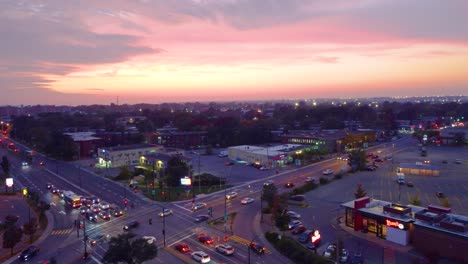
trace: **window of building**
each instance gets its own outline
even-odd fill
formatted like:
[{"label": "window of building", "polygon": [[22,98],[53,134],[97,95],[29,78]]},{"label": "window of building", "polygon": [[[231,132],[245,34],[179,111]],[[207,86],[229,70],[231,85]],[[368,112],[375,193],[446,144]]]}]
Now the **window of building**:
[{"label": "window of building", "polygon": [[346,226],[353,227],[354,227],[355,223],[354,221],[355,219],[355,211],[352,209],[346,208]]}]

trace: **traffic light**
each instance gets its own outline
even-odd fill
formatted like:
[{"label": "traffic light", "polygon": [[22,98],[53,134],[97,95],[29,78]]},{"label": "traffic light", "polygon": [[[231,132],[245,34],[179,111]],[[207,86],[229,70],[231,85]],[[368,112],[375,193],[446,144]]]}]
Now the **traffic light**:
[{"label": "traffic light", "polygon": [[125,199],[124,199],[123,203],[124,201],[124,206],[126,207],[128,203],[128,201],[129,200]]},{"label": "traffic light", "polygon": [[208,210],[208,216],[209,214],[212,218],[212,207],[209,207]]}]

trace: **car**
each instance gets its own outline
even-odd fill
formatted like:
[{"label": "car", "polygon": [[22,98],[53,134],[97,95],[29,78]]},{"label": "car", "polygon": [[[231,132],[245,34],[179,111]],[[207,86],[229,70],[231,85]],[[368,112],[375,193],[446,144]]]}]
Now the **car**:
[{"label": "car", "polygon": [[384,160],[380,158],[376,158],[375,160],[374,158],[374,162],[380,162],[380,163],[384,162]]},{"label": "car", "polygon": [[436,196],[439,198],[445,198],[446,197],[444,193],[442,192],[436,192]]},{"label": "car", "polygon": [[45,166],[45,162],[44,161],[40,161],[39,164],[41,166]]},{"label": "car", "polygon": [[95,205],[92,205],[90,209],[91,209],[91,211],[97,214],[101,211],[101,209],[99,205],[97,204],[93,204]]},{"label": "car", "polygon": [[363,264],[364,262],[364,260],[361,252],[356,252],[351,259],[351,264]]},{"label": "car", "polygon": [[274,184],[275,183],[271,180],[267,180],[269,181],[264,182],[263,186],[269,186]]},{"label": "car", "polygon": [[424,160],[423,163],[426,164],[430,164],[431,163],[430,160]]},{"label": "car", "polygon": [[288,229],[291,230],[296,226],[301,224],[303,223],[299,220],[293,220],[289,222],[288,225]]},{"label": "car", "polygon": [[21,164],[23,167],[27,166],[30,164],[28,162],[24,161],[22,161]]},{"label": "car", "polygon": [[406,185],[409,187],[414,187],[414,186],[413,182],[409,181],[405,183],[407,184]]},{"label": "car", "polygon": [[90,212],[89,208],[85,206],[81,206],[83,207],[80,207],[80,214],[84,214],[83,215],[89,212]]},{"label": "car", "polygon": [[244,205],[249,204],[254,202],[254,199],[253,198],[246,197],[245,199],[244,197],[241,201],[241,205],[242,204]]},{"label": "car", "polygon": [[305,196],[303,195],[292,195],[294,196],[290,196],[289,199],[289,200],[296,201],[300,202],[305,201]]},{"label": "car", "polygon": [[57,188],[56,187],[52,187],[51,190],[52,193],[57,195],[61,194],[59,192],[61,191]]},{"label": "car", "polygon": [[301,217],[301,215],[293,211],[287,211],[286,213],[290,218],[295,219],[300,219]]},{"label": "car", "polygon": [[306,183],[315,183],[315,179],[312,177],[306,177],[305,180]]},{"label": "car", "polygon": [[263,165],[264,166],[260,166],[258,169],[262,171],[268,170],[269,168],[268,167]]},{"label": "car", "polygon": [[301,224],[300,224],[298,225],[297,225],[293,228],[292,233],[293,234],[301,234],[307,230],[305,226]]},{"label": "car", "polygon": [[111,215],[109,211],[110,210],[104,210],[100,212],[99,215],[103,220],[110,220]]},{"label": "car", "polygon": [[369,171],[374,171],[378,168],[377,167],[373,165],[369,165],[369,167],[368,165],[366,169]]},{"label": "car", "polygon": [[234,254],[235,250],[231,245],[227,244],[219,244],[215,246],[215,250],[225,255],[230,255]]},{"label": "car", "polygon": [[51,189],[54,188],[54,185],[50,183],[47,183],[46,186],[47,189]]},{"label": "car", "polygon": [[90,245],[95,246],[99,243],[102,242],[106,242],[110,236],[108,235],[98,234],[100,235],[97,235],[89,239],[88,241]]},{"label": "car", "polygon": [[310,240],[310,236],[312,235],[314,231],[309,229],[310,230],[305,230],[298,238],[298,240],[299,242],[304,244],[308,242]]},{"label": "car", "polygon": [[263,245],[253,242],[252,241],[249,245],[249,249],[254,251],[256,253],[260,255],[260,254],[264,254],[266,250],[266,249]]},{"label": "car", "polygon": [[165,209],[157,215],[161,216],[159,217],[165,217],[173,214],[173,211],[170,209]]},{"label": "car", "polygon": [[402,178],[398,178],[397,181],[398,184],[403,185],[405,184],[405,180]]},{"label": "car", "polygon": [[178,243],[174,245],[175,249],[183,253],[190,251],[190,247],[185,243]]},{"label": "car", "polygon": [[235,164],[233,161],[228,161],[230,162],[226,162],[225,165],[226,166],[231,166]]},{"label": "car", "polygon": [[236,197],[237,197],[238,193],[236,192],[230,192],[226,194],[226,199],[232,199]]},{"label": "car", "polygon": [[206,207],[208,205],[205,203],[196,203],[192,206],[192,210],[198,210]]},{"label": "car", "polygon": [[86,215],[85,214],[87,220],[95,222],[97,221],[97,215],[95,213],[91,212],[87,212]]},{"label": "car", "polygon": [[35,246],[30,246],[24,250],[19,256],[19,259],[23,261],[27,261],[31,259],[35,256],[36,256],[40,249],[39,247]]},{"label": "car", "polygon": [[94,197],[88,197],[88,199],[87,203],[94,204],[98,204],[102,201],[98,198],[93,196]]},{"label": "car", "polygon": [[99,205],[99,206],[101,210],[105,210],[110,208],[110,205],[109,204],[105,202],[101,202]]},{"label": "car", "polygon": [[59,198],[60,196],[63,200],[64,196],[64,191],[63,190],[59,190],[58,194]]},{"label": "car", "polygon": [[448,164],[448,161],[446,160],[442,160],[442,164]]},{"label": "car", "polygon": [[334,173],[335,172],[331,169],[327,169],[322,172],[324,176],[325,175],[330,175]]},{"label": "car", "polygon": [[191,256],[193,259],[201,263],[207,263],[211,261],[210,256],[204,252],[202,251],[196,251],[192,253]]},{"label": "car", "polygon": [[156,243],[157,239],[156,241],[156,237],[152,236],[143,236],[142,238],[146,240],[148,243],[148,244],[152,244]]},{"label": "car", "polygon": [[462,164],[462,160],[461,159],[457,159],[453,162],[456,164]]},{"label": "car", "polygon": [[201,222],[205,221],[209,219],[209,216],[207,215],[199,215],[195,217],[194,220],[194,221],[198,223]]},{"label": "car", "polygon": [[137,228],[139,226],[139,222],[137,221],[132,221],[128,223],[123,227],[124,232],[125,231],[127,231],[131,229]]},{"label": "car", "polygon": [[210,245],[214,243],[214,241],[211,237],[207,236],[200,236],[196,239],[200,242],[204,244],[206,244]]},{"label": "car", "polygon": [[340,253],[339,260],[340,263],[347,263],[349,258],[349,254],[347,250],[344,248],[342,248]]},{"label": "car", "polygon": [[334,244],[329,244],[324,252],[323,251],[323,256],[327,258],[332,258],[335,253],[336,249],[336,245]]},{"label": "car", "polygon": [[287,184],[286,182],[284,186],[287,188],[291,188],[295,186],[294,183],[290,182],[287,182]]},{"label": "car", "polygon": [[123,212],[119,207],[115,206],[110,209],[113,214],[114,217],[119,217],[123,215]]}]

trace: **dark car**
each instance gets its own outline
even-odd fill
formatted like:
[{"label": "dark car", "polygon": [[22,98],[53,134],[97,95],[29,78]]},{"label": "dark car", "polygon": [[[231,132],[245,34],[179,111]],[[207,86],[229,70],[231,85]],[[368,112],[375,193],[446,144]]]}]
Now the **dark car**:
[{"label": "dark car", "polygon": [[351,259],[351,264],[363,264],[364,262],[363,257],[361,253],[357,252],[358,253],[355,253]]},{"label": "dark car", "polygon": [[201,222],[205,221],[209,219],[209,216],[207,215],[199,215],[195,217],[194,220],[194,221],[198,223]]},{"label": "dark car", "polygon": [[287,188],[291,188],[295,186],[294,183],[290,182],[287,182],[287,184],[286,182],[284,186]]},{"label": "dark car", "polygon": [[47,189],[51,189],[55,186],[53,184],[49,183],[47,183],[46,186]]},{"label": "dark car", "polygon": [[260,254],[264,254],[266,250],[266,249],[263,245],[255,243],[256,242],[252,242],[251,244],[250,242],[249,248],[255,252],[255,253]]},{"label": "dark car", "polygon": [[209,245],[214,243],[214,241],[211,237],[207,236],[199,236],[198,239],[198,241],[204,244],[208,244]]},{"label": "dark car", "polygon": [[174,246],[175,248],[175,249],[179,251],[184,253],[190,251],[190,247],[185,243],[178,243]]},{"label": "dark car", "polygon": [[39,247],[35,246],[30,246],[22,252],[19,257],[22,261],[27,261],[34,257],[39,251]]},{"label": "dark car", "polygon": [[44,161],[40,161],[39,164],[41,166],[45,166],[45,162]]},{"label": "dark car", "polygon": [[313,230],[307,230],[305,231],[299,236],[298,241],[304,244],[308,242],[310,238],[310,237],[313,233]]},{"label": "dark car", "polygon": [[414,186],[413,182],[409,181],[405,184],[409,187],[414,187]]},{"label": "dark car", "polygon": [[97,245],[98,243],[105,242],[108,240],[109,236],[110,235],[106,235],[101,234],[97,235],[89,239],[89,244],[93,246]]},{"label": "dark car", "polygon": [[58,195],[59,195],[60,190],[58,188],[54,187],[52,187],[51,190],[52,193]]},{"label": "dark car", "polygon": [[129,231],[127,230],[133,229],[139,226],[139,222],[137,221],[132,221],[130,222],[126,225],[123,227],[124,232],[125,231]]},{"label": "dark car", "polygon": [[306,227],[303,225],[297,225],[297,227],[296,225],[292,231],[292,234],[300,234],[304,232],[305,230],[306,232]]},{"label": "dark car", "polygon": [[123,211],[118,207],[113,207],[110,209],[114,217],[119,217],[123,215]]},{"label": "dark car", "polygon": [[95,213],[91,212],[87,212],[86,214],[86,218],[87,220],[96,222],[97,220],[97,215]]}]

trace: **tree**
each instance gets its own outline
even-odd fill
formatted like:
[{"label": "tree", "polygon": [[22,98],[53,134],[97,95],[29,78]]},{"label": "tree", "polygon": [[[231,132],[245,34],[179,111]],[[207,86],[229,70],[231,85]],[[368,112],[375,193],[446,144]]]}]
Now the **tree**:
[{"label": "tree", "polygon": [[138,264],[152,259],[157,256],[158,250],[155,244],[149,244],[147,240],[142,238],[134,239],[136,235],[132,233],[127,233],[125,234],[120,234],[110,239],[108,249],[104,255],[103,260],[104,263],[118,263],[122,262],[130,264]]},{"label": "tree", "polygon": [[422,203],[419,196],[419,191],[417,192],[412,196],[410,200],[410,204],[417,206],[420,206]]},{"label": "tree", "polygon": [[23,233],[30,236],[30,243],[32,244],[34,235],[37,231],[38,223],[37,218],[33,217],[31,218],[30,218],[28,222],[23,225]]},{"label": "tree", "polygon": [[16,244],[20,242],[23,234],[23,232],[20,228],[15,225],[14,225],[7,227],[3,234],[3,248],[10,248],[11,252],[11,255],[13,255],[13,248],[14,248]]},{"label": "tree", "polygon": [[9,175],[10,168],[10,164],[8,159],[7,156],[3,156],[2,159],[1,166],[3,170],[6,175]]},{"label": "tree", "polygon": [[356,190],[355,194],[355,198],[358,199],[366,196],[367,194],[365,190],[362,186],[362,184],[358,184]]},{"label": "tree", "polygon": [[177,156],[171,158],[168,162],[166,170],[167,179],[166,184],[171,187],[179,186],[180,184],[180,178],[182,178],[189,175],[188,174],[189,170],[188,166],[185,161],[184,161]]},{"label": "tree", "polygon": [[276,186],[273,184],[263,185],[262,200],[263,200],[267,202],[270,207],[271,207],[273,203],[278,190]]},{"label": "tree", "polygon": [[122,166],[121,168],[120,166],[120,171],[118,175],[113,179],[115,180],[126,180],[130,179],[131,175],[131,173],[127,166]]}]

